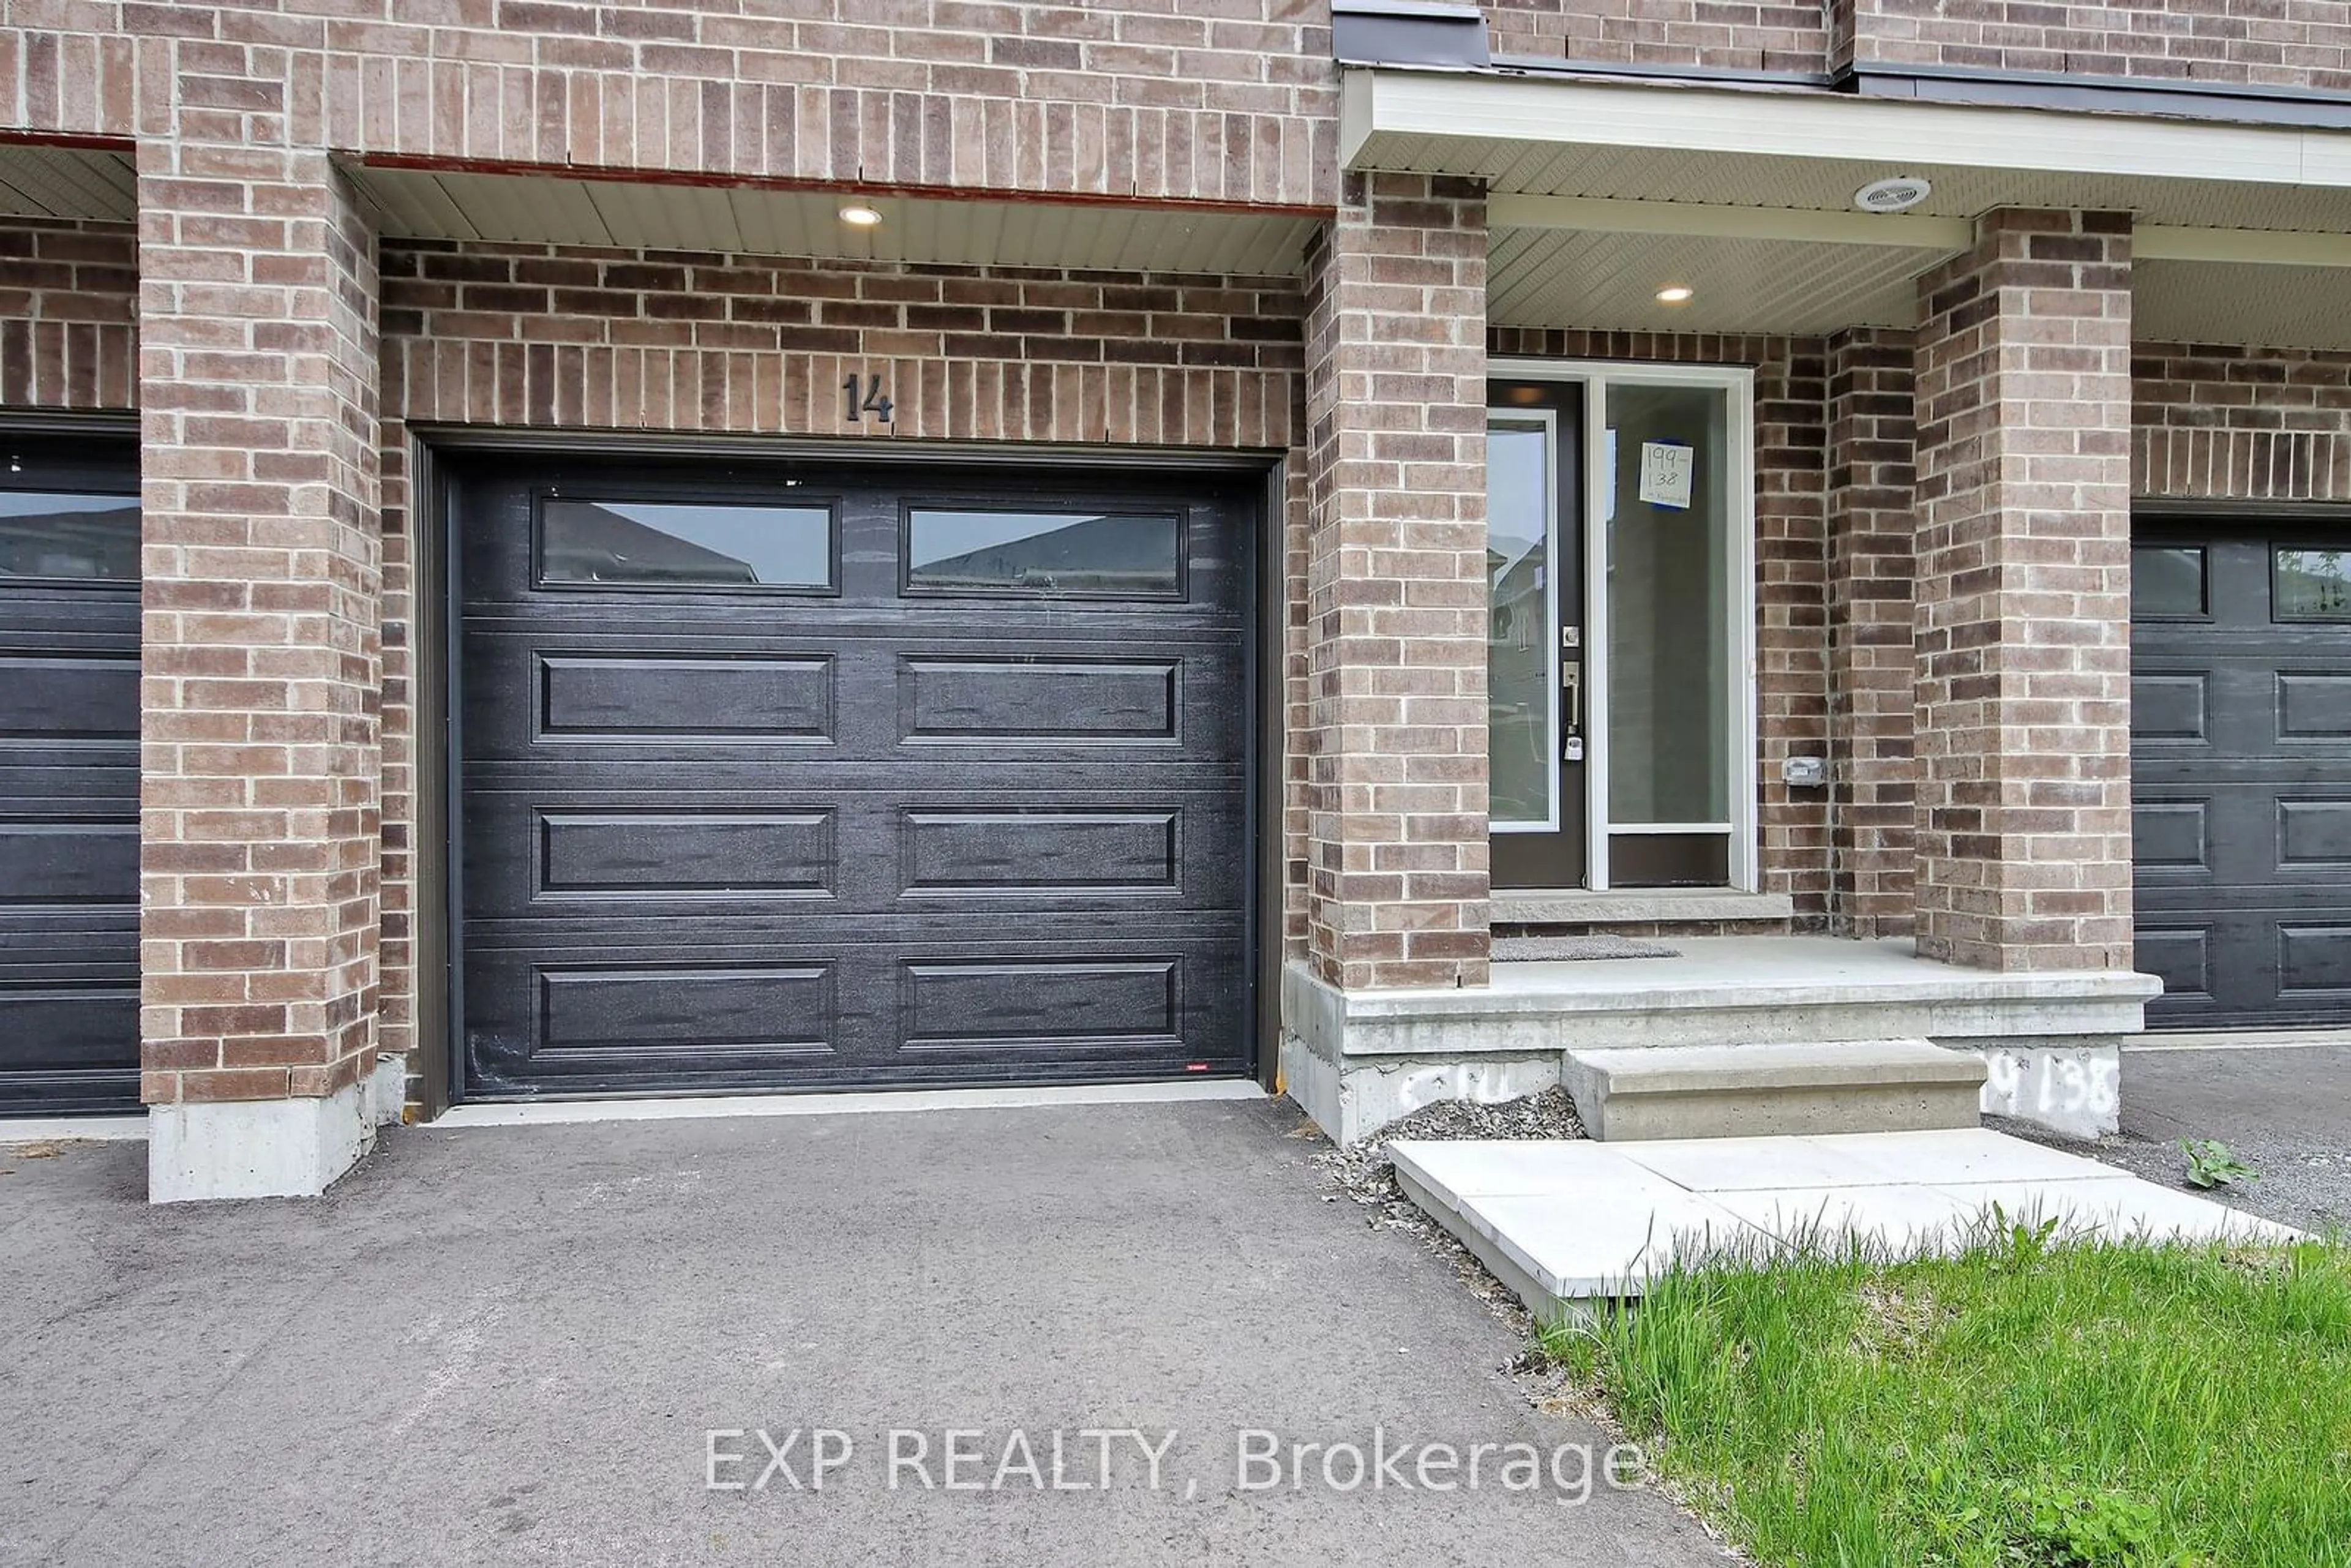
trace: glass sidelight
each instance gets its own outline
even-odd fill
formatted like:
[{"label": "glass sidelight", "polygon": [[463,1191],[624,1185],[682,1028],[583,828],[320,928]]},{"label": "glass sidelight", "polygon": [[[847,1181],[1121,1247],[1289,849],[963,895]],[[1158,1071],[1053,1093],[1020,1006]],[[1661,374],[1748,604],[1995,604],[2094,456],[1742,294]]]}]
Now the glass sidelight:
[{"label": "glass sidelight", "polygon": [[1489,692],[1491,819],[1497,829],[1557,828],[1559,757],[1552,738],[1559,721],[1556,641],[1556,535],[1552,477],[1552,423],[1548,414],[1499,417],[1490,427],[1488,451],[1489,631]]},{"label": "glass sidelight", "polygon": [[1730,581],[1731,495],[1728,393],[1722,387],[1612,381],[1606,392],[1609,474],[1602,489],[1607,634],[1607,810],[1612,882],[1616,885],[1726,885],[1729,880],[1734,683],[1731,645],[1738,633]]},{"label": "glass sidelight", "polygon": [[1746,372],[1669,366],[1526,364],[1489,385],[1489,742],[1494,884],[1505,888],[1754,886],[1755,862],[1751,432]]},{"label": "glass sidelight", "polygon": [[1588,824],[1583,712],[1583,571],[1579,444],[1583,402],[1580,389],[1559,383],[1528,382],[1491,386],[1488,451],[1489,706],[1490,826],[1499,845],[1491,864],[1499,886],[1539,887],[1580,884],[1584,878]]}]

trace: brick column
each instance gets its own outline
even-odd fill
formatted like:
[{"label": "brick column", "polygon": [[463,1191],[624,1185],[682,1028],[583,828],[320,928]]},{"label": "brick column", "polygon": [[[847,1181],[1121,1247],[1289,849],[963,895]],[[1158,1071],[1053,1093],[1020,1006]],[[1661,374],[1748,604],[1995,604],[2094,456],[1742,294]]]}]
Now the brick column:
[{"label": "brick column", "polygon": [[1981,219],[1975,247],[1922,279],[1924,321],[1917,337],[1917,933],[1921,952],[1954,962],[2000,970],[2128,968],[2132,953],[2128,708],[2128,641],[2130,240],[2126,214],[2001,211]]},{"label": "brick column", "polygon": [[1487,602],[1484,472],[1486,219],[1483,190],[1465,182],[1381,173],[1347,177],[1342,207],[1308,255],[1307,402],[1311,517],[1308,570],[1309,959],[1319,977],[1345,988],[1486,984],[1489,956],[1486,678]]},{"label": "brick column", "polygon": [[1827,67],[1833,76],[1847,71],[1855,62],[1856,49],[1856,0],[1825,0],[1825,23],[1827,37]]},{"label": "brick column", "polygon": [[138,148],[145,595],[142,696],[142,1085],[150,1109],[152,1199],[317,1193],[359,1156],[373,1134],[362,1082],[373,1066],[378,927],[379,534],[375,239],[324,152],[283,146],[283,81],[183,73],[176,123],[152,131]]},{"label": "brick column", "polygon": [[1827,448],[1827,631],[1829,650],[1831,802],[1831,928],[1839,935],[1867,938],[1909,935],[1913,928],[1912,862],[1916,800],[1912,758],[1916,697],[1914,628],[1915,438],[1912,341],[1909,331],[1855,328],[1833,336],[1828,343]]}]

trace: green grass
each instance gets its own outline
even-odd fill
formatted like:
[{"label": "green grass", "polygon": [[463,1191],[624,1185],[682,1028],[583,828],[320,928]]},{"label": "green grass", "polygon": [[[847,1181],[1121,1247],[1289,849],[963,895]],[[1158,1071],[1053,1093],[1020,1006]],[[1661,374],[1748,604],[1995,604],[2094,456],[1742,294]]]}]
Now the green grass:
[{"label": "green grass", "polygon": [[1652,1465],[1761,1563],[1836,1568],[2136,1568],[2141,1564],[2233,1568],[2351,1568],[2351,1249],[2315,1242],[2266,1251],[2115,1244],[2051,1248],[2046,1232],[2004,1224],[1964,1257],[1890,1265],[1823,1251],[1769,1267],[1717,1260],[1662,1279],[1635,1310],[1545,1332],[1545,1350],[1603,1389],[1632,1436],[1649,1446]]}]

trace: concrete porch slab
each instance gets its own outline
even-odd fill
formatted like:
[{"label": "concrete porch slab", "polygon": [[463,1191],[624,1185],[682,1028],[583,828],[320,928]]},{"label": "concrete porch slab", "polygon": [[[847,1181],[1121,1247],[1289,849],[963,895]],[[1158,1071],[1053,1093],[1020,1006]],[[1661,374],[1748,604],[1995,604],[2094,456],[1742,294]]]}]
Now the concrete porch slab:
[{"label": "concrete porch slab", "polygon": [[1288,1092],[1333,1139],[1350,1144],[1437,1099],[1510,1099],[1557,1084],[1566,1051],[1915,1040],[1981,1051],[1989,1070],[1980,1108],[2085,1136],[2113,1130],[2119,1115],[2120,1040],[2143,1030],[2145,1003],[2161,990],[2155,977],[2128,971],[1985,972],[1920,958],[1909,942],[1865,942],[1822,936],[1676,937],[1677,957],[1497,963],[1489,987],[1342,991],[1295,963],[1283,970],[1281,1063]]},{"label": "concrete porch slab", "polygon": [[[1488,988],[1372,990],[1348,994],[1347,1017],[1359,1022],[1482,1019],[1541,1019],[1570,1032],[1599,1021],[1610,1030],[1607,1045],[1716,1043],[1711,1015],[1738,1013],[1751,1040],[1887,1039],[1935,1034],[1931,1029],[1891,1029],[1820,1033],[1812,1016],[1837,1008],[1908,1007],[1977,1034],[2050,1032],[2042,1022],[2049,1013],[2064,1014],[2064,1033],[2141,1028],[2140,1009],[2161,989],[2155,977],[2128,971],[1996,972],[1964,968],[1920,957],[1908,941],[1853,941],[1827,936],[1675,937],[1678,956],[1587,962],[1534,961],[1495,965]],[[1365,1048],[1409,1053],[1414,1043],[1401,1028]],[[1628,1035],[1621,1026],[1628,1014],[1649,1019]]]},{"label": "concrete porch slab", "polygon": [[2302,1232],[2124,1174],[2108,1166],[1982,1129],[1908,1133],[1687,1140],[1627,1144],[1396,1141],[1387,1145],[1402,1188],[1541,1317],[1578,1312],[1599,1299],[1636,1296],[1676,1259],[1723,1249],[1765,1253],[1855,1238],[1883,1255],[1915,1257],[1954,1248],[1998,1205],[2011,1222],[2057,1218],[2064,1234],[2105,1238],[2281,1243]]}]

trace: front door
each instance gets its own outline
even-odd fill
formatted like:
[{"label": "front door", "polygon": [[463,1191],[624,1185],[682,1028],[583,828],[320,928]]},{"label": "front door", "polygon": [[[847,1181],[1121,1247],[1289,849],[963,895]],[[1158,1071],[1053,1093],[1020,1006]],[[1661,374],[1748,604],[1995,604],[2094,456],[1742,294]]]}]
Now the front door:
[{"label": "front door", "polygon": [[1744,372],[1705,367],[1521,362],[1501,365],[1488,387],[1489,717],[1492,885],[1510,890],[1724,888],[1752,891],[1756,885],[1751,390]]},{"label": "front door", "polygon": [[1578,466],[1583,388],[1564,381],[1490,383],[1488,461],[1489,618],[1489,695],[1492,883],[1504,888],[1573,888],[1583,885],[1587,875],[1582,486]]}]

